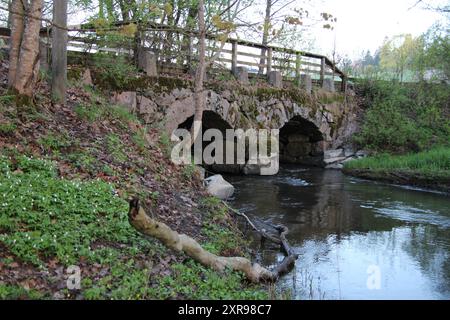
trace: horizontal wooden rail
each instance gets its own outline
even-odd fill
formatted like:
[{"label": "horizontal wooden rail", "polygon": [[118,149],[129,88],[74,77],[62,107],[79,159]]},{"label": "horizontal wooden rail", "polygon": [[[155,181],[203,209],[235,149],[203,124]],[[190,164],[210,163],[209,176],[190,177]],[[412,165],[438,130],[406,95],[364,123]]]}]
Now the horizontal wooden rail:
[{"label": "horizontal wooden rail", "polygon": [[[228,38],[224,41],[213,34],[207,34],[207,55],[211,56],[219,51],[215,62],[222,63],[229,65],[234,73],[238,65],[250,67],[250,72],[254,67],[258,68],[258,74],[267,74],[274,70],[280,70],[287,78],[295,73],[295,78],[299,78],[301,74],[307,74],[316,75],[320,80],[323,85],[326,76],[337,77],[341,78],[342,88],[345,92],[347,77],[332,61],[325,56],[308,52],[274,46],[267,46],[247,40]],[[146,23],[138,22],[138,34],[140,38],[140,45],[149,48],[157,53],[159,61],[163,64],[171,61],[189,67],[196,59],[197,54],[194,43],[198,38],[198,31],[190,30],[147,22]],[[111,28],[98,30],[91,24],[69,27],[69,47],[83,49],[83,43],[86,51],[95,50],[134,54],[136,39],[130,38],[129,45],[122,42],[113,45],[108,43],[108,48],[99,47],[101,36],[111,31],[116,31],[121,27],[131,22],[117,22]],[[41,33],[42,38],[51,35],[51,29],[42,28]],[[0,28],[0,36],[10,36],[10,30],[6,28]],[[181,44],[166,40],[178,34],[178,39],[182,38]],[[259,49],[259,53],[254,51]]]}]

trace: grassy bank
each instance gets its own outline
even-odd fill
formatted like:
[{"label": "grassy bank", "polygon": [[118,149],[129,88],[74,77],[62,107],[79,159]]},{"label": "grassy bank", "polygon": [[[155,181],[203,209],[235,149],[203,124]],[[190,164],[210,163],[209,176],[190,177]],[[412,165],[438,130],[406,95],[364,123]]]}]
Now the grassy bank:
[{"label": "grassy bank", "polygon": [[352,175],[370,179],[381,180],[396,183],[407,184],[450,192],[450,147],[439,147],[431,150],[412,154],[398,155],[381,154],[376,156],[350,161],[344,164],[344,172]]},{"label": "grassy bank", "polygon": [[[148,211],[175,230],[193,237],[209,250],[219,254],[249,256],[247,244],[234,219],[218,200],[207,195],[195,170],[176,166],[167,157],[170,146],[167,138],[158,129],[145,127],[127,110],[118,106],[111,106],[105,94],[74,83],[69,90],[67,106],[51,105],[48,88],[43,83],[36,95],[36,105],[28,110],[16,110],[13,97],[0,87],[0,299],[253,299],[268,298],[267,288],[249,284],[241,274],[228,272],[222,274],[203,267],[186,257],[168,250],[157,241],[138,234],[127,221],[128,199],[134,196],[140,197]],[[81,288],[72,290],[67,287],[67,277],[71,275],[70,266],[79,267],[81,272]],[[0,70],[2,76],[8,74],[7,70]]]}]

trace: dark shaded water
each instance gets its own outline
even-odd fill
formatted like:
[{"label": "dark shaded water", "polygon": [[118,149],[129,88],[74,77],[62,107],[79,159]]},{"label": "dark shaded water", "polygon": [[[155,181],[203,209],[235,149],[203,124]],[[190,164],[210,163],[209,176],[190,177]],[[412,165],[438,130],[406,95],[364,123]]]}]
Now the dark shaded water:
[{"label": "dark shaded water", "polygon": [[[448,195],[428,192],[360,180],[345,176],[340,171],[294,167],[284,167],[277,176],[263,177],[228,176],[227,180],[237,188],[231,203],[236,207],[270,221],[288,226],[290,230],[289,241],[300,255],[294,272],[284,277],[279,285],[282,291],[290,291],[290,297],[297,299],[450,299],[450,199]],[[278,251],[265,245],[260,258],[264,264],[272,264],[283,257]]]}]

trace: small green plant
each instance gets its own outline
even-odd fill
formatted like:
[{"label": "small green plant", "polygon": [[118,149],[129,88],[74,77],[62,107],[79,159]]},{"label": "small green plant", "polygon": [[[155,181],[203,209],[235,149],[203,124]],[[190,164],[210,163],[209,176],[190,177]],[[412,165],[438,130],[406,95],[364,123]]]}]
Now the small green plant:
[{"label": "small green plant", "polygon": [[94,122],[98,120],[102,117],[104,113],[104,109],[99,105],[93,103],[88,105],[84,104],[80,104],[75,107],[75,112],[79,118],[85,120],[89,122]]},{"label": "small green plant", "polygon": [[115,89],[123,89],[127,87],[133,79],[133,75],[137,75],[137,71],[134,65],[123,55],[113,56],[107,53],[100,52],[95,54],[94,61],[96,71],[96,75],[98,78],[98,82],[104,85],[109,86]]},{"label": "small green plant", "polygon": [[127,157],[124,151],[124,146],[120,138],[115,134],[109,134],[106,138],[107,149],[115,160],[119,162],[123,162],[127,160]]},{"label": "small green plant", "polygon": [[8,299],[12,300],[29,299],[34,300],[39,299],[41,299],[45,296],[39,292],[35,290],[27,290],[24,288],[20,286],[16,285],[10,285],[0,284],[0,299],[3,300]]},{"label": "small green plant", "polygon": [[141,129],[136,133],[133,134],[132,138],[134,143],[138,148],[140,152],[145,152],[147,147],[147,142],[145,138],[145,131]]},{"label": "small green plant", "polygon": [[6,123],[0,123],[0,135],[9,135],[13,133],[17,128],[16,124],[8,122]]},{"label": "small green plant", "polygon": [[239,273],[228,271],[228,270],[221,274],[200,265],[192,260],[185,261],[187,262],[172,265],[173,274],[159,279],[158,286],[153,287],[154,295],[161,299],[179,298],[190,299],[246,299],[250,300],[267,299],[268,295],[260,286],[253,286],[243,287],[244,276]]},{"label": "small green plant", "polygon": [[161,131],[159,138],[159,142],[166,156],[169,157],[171,152],[171,140],[169,136],[165,131]]},{"label": "small green plant", "polygon": [[192,179],[194,175],[197,170],[197,168],[194,164],[190,163],[192,164],[185,165],[183,168],[182,174],[184,178],[188,180]]},{"label": "small green plant", "polygon": [[42,137],[38,139],[38,143],[44,147],[47,151],[53,151],[51,152],[59,151],[64,148],[70,147],[73,144],[67,134],[67,133],[62,134],[50,132],[45,136]]},{"label": "small green plant", "polygon": [[130,110],[125,107],[116,105],[108,107],[107,106],[106,110],[108,114],[111,119],[115,119],[125,123],[130,122],[132,122],[139,123],[139,122],[138,118],[134,114],[130,112]]}]

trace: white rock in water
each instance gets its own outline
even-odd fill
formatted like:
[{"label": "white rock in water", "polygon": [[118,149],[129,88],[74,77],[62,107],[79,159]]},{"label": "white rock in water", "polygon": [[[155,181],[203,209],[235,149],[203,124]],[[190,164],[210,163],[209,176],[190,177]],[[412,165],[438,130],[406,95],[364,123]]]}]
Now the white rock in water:
[{"label": "white rock in water", "polygon": [[326,150],[324,153],[324,159],[328,159],[342,157],[344,156],[344,150],[342,149],[329,149],[331,150]]},{"label": "white rock in water", "polygon": [[214,175],[209,177],[204,180],[207,188],[208,193],[219,198],[223,200],[225,200],[232,196],[234,192],[234,186],[229,183],[226,180],[225,181],[221,175]]}]

